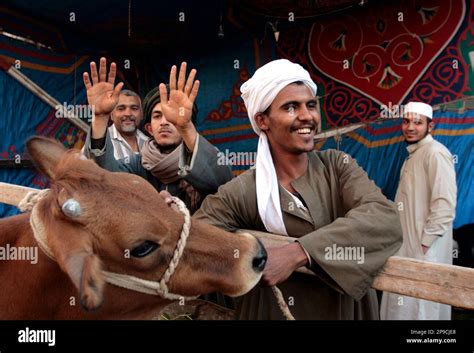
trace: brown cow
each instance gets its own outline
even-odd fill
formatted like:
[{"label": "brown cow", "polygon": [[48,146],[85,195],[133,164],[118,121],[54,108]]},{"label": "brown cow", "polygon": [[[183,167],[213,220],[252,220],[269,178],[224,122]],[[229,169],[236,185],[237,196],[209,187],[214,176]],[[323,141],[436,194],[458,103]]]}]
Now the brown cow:
[{"label": "brown cow", "polygon": [[[38,215],[45,227],[47,240],[56,260],[52,260],[39,249],[37,263],[21,260],[0,260],[0,319],[147,319],[156,314],[157,310],[171,302],[159,296],[143,294],[104,283],[103,270],[129,275],[157,282],[168,267],[184,222],[183,216],[170,208],[156,190],[145,180],[135,175],[105,171],[91,161],[81,159],[76,152],[67,151],[58,143],[46,138],[34,137],[27,144],[28,150],[38,169],[52,181],[51,192],[37,204]],[[187,296],[218,292],[233,296],[242,295],[251,289],[259,280],[266,261],[266,253],[260,242],[250,235],[235,235],[198,221],[192,221],[190,233],[182,258],[168,285],[171,292]],[[37,247],[29,222],[29,213],[0,220],[0,247]],[[69,199],[77,200],[82,210],[77,217],[67,216],[61,206]]]}]

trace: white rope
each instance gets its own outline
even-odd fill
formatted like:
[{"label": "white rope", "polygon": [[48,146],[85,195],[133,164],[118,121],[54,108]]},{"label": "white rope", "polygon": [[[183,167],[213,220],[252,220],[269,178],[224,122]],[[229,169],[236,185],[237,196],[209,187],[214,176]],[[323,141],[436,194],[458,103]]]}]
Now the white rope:
[{"label": "white rope", "polygon": [[40,200],[49,193],[50,189],[46,189],[42,190],[39,190],[29,191],[23,199],[19,202],[18,207],[22,212],[30,212],[39,200]]},{"label": "white rope", "polygon": [[284,299],[283,295],[280,289],[276,286],[271,286],[272,290],[277,300],[278,304],[278,305],[284,316],[286,320],[295,320],[295,319],[290,310]]}]

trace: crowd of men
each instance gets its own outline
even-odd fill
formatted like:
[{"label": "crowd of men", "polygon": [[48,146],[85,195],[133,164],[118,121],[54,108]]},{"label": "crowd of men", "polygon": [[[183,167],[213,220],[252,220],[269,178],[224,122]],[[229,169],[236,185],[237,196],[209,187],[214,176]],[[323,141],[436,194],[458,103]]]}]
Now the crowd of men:
[{"label": "crowd of men", "polygon": [[[294,243],[267,249],[268,258],[261,282],[247,294],[235,300],[236,318],[241,319],[284,319],[270,287],[278,284],[296,319],[450,319],[450,306],[390,293],[383,293],[380,309],[376,293],[371,287],[374,278],[390,256],[396,255],[448,264],[452,264],[452,228],[456,204],[456,181],[452,157],[449,150],[430,136],[434,127],[432,107],[423,102],[410,102],[405,107],[401,126],[409,154],[402,168],[395,202],[388,200],[357,162],[345,153],[336,150],[314,151],[314,137],[320,123],[317,101],[317,87],[304,67],[284,59],[272,61],[259,68],[240,88],[252,127],[259,138],[255,167],[234,178],[230,166],[218,162],[218,150],[196,131],[197,108],[195,102],[199,89],[196,70],[187,71],[186,63],[171,68],[169,84],[161,84],[149,92],[142,102],[138,94],[123,88],[123,83],[115,84],[117,67],[113,62],[107,71],[107,59],[101,58],[98,68],[92,61],[90,73],[83,73],[89,105],[94,106],[94,115],[82,153],[107,170],[134,173],[146,179],[169,201],[169,195],[181,198],[197,219],[228,230],[250,229],[298,238]],[[363,252],[363,260],[328,256],[328,249],[356,248]],[[295,272],[303,265],[317,276]]]}]

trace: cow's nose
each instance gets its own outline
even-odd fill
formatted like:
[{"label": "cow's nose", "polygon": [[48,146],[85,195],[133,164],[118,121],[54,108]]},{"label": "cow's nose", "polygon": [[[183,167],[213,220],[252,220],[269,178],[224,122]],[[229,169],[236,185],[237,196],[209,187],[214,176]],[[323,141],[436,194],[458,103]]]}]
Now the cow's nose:
[{"label": "cow's nose", "polygon": [[255,272],[262,272],[266,264],[267,260],[267,253],[261,242],[257,239],[258,243],[258,248],[257,255],[253,258],[252,262],[252,266]]}]

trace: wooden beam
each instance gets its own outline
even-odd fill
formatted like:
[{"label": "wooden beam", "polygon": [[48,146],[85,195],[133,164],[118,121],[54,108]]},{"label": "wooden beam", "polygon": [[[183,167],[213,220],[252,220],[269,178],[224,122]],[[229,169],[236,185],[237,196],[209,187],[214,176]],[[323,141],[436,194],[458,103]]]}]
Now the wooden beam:
[{"label": "wooden beam", "polygon": [[38,189],[31,188],[2,182],[0,182],[0,202],[5,203],[11,205],[17,206],[20,201],[25,197],[28,192],[38,190]]},{"label": "wooden beam", "polygon": [[[12,66],[8,68],[4,67],[7,65],[4,61],[1,66],[6,72],[9,75],[48,105],[55,109],[62,106],[59,102],[43,89],[38,85],[30,79],[19,70]],[[88,131],[89,125],[83,121],[78,117],[74,115],[73,117],[66,116],[67,120],[68,121],[76,126],[83,131],[86,132]]]},{"label": "wooden beam", "polygon": [[[382,269],[375,278],[372,287],[375,289],[446,304],[465,309],[474,310],[474,269],[451,265],[428,262],[404,257],[392,256],[387,261]],[[283,245],[293,242],[296,238],[249,230],[241,230],[252,234],[259,238],[266,247]],[[296,271],[315,276],[312,272],[304,267]]]}]

